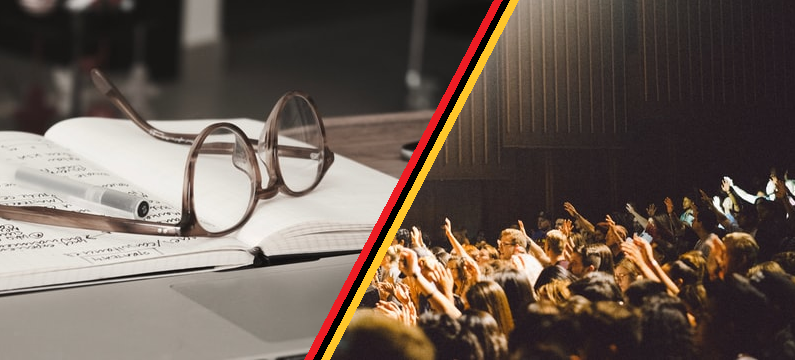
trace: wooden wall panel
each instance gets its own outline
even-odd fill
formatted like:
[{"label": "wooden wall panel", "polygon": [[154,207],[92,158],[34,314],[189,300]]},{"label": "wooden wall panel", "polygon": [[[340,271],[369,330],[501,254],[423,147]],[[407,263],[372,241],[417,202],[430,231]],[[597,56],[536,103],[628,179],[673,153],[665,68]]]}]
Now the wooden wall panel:
[{"label": "wooden wall panel", "polygon": [[491,60],[487,64],[469,96],[449,134],[443,147],[437,157],[432,170],[428,175],[428,179],[490,179],[506,177],[503,167],[504,156],[501,143],[501,134],[499,130],[499,122],[503,109],[499,107],[501,94],[498,67],[500,54],[492,54]]},{"label": "wooden wall panel", "polygon": [[[618,147],[617,141],[627,132],[626,82],[626,47],[625,34],[626,2],[617,0],[526,0],[519,3],[507,25],[497,49],[504,55],[500,68],[506,81],[502,83],[505,93],[510,95],[503,98],[505,146],[527,148],[575,148]],[[515,91],[521,101],[516,102]]]},{"label": "wooden wall panel", "polygon": [[694,104],[726,104],[737,107],[760,101],[779,103],[792,99],[792,86],[795,57],[793,58],[795,1],[716,0],[638,0],[638,18],[640,38],[640,54],[642,58],[643,102],[677,103],[691,108]]}]

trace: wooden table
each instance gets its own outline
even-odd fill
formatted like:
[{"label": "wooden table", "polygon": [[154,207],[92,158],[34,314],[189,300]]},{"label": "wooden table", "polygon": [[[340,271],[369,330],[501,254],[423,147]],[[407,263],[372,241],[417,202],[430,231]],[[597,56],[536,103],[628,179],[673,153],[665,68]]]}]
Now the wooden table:
[{"label": "wooden table", "polygon": [[403,144],[419,140],[433,116],[434,110],[421,111],[323,118],[329,145],[334,152],[395,177],[400,177],[408,162],[400,157],[400,148]]}]

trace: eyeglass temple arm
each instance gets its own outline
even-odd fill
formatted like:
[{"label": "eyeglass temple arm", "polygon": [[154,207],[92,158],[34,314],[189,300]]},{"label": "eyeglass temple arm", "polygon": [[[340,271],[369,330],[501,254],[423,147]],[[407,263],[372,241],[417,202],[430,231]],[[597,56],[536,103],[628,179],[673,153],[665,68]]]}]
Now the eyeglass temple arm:
[{"label": "eyeglass temple arm", "polygon": [[0,205],[0,218],[40,224],[112,232],[118,232],[148,235],[180,236],[182,232],[178,226],[146,221],[120,218],[55,209],[45,207],[27,206],[12,206]]},{"label": "eyeglass temple arm", "polygon": [[[277,145],[278,153],[278,157],[289,157],[314,160],[318,159],[322,155],[326,158],[328,158],[330,153],[333,159],[333,154],[328,148],[324,149],[321,155],[321,151],[315,148],[302,147],[286,145]],[[204,143],[200,151],[203,153],[218,154],[228,154],[233,151],[235,144],[229,143]],[[250,138],[249,141],[253,146],[257,146],[258,141]]]},{"label": "eyeglass temple arm", "polygon": [[[91,78],[96,88],[107,97],[111,102],[140,128],[150,135],[159,139],[170,142],[180,144],[192,144],[198,135],[193,134],[175,133],[165,132],[153,127],[145,120],[141,117],[122,94],[115,86],[100,70],[95,68],[91,70]],[[319,155],[316,149],[298,147],[283,145],[278,145],[278,155],[281,156],[308,159],[313,159],[318,157]],[[328,148],[324,148],[325,157],[328,167],[333,161],[333,154]],[[220,153],[231,151],[230,144],[220,144],[217,148]],[[258,146],[259,140],[248,138],[249,142],[254,146]],[[209,152],[215,152],[213,149]]]},{"label": "eyeglass temple arm", "polygon": [[197,135],[193,134],[173,133],[165,132],[151,126],[147,121],[142,118],[123,95],[107,77],[100,70],[95,68],[90,71],[92,81],[97,89],[104,95],[121,111],[146,133],[161,140],[179,144],[193,144]]}]

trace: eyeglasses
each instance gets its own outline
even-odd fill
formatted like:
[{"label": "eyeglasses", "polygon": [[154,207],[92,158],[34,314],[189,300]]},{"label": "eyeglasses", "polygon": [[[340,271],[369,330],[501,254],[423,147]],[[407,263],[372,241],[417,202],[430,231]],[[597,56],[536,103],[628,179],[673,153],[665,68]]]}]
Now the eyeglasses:
[{"label": "eyeglasses", "polygon": [[514,246],[518,244],[516,243],[511,243],[501,242],[498,238],[497,243],[498,243],[498,247],[501,246]]},{"label": "eyeglasses", "polygon": [[[313,101],[308,95],[298,92],[288,92],[279,99],[270,113],[258,140],[249,138],[238,126],[230,123],[214,123],[197,134],[171,133],[155,128],[140,116],[112,83],[99,70],[95,69],[90,72],[95,86],[142,130],[159,140],[191,146],[184,173],[181,220],[176,224],[121,218],[33,206],[0,206],[0,218],[52,225],[106,231],[153,235],[184,236],[224,236],[236,230],[250,218],[259,200],[271,199],[279,193],[301,197],[316,188],[334,161],[334,153],[327,147],[324,125]],[[223,201],[224,220],[207,220],[210,214],[219,211],[219,204],[215,197],[205,195],[223,190],[234,191],[230,199],[241,200],[230,205],[231,201]],[[258,155],[268,174],[267,186],[263,187]]]}]

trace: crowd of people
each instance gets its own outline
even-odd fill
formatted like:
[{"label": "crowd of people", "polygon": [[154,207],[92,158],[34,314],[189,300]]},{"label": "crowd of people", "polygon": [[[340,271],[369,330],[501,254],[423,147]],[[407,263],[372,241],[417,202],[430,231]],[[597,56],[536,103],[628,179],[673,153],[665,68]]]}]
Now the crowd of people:
[{"label": "crowd of people", "polygon": [[604,221],[592,222],[567,201],[563,206],[568,216],[553,220],[542,213],[535,229],[527,231],[521,221],[501,232],[496,243],[470,240],[454,234],[450,220],[445,219],[446,246],[431,246],[418,228],[400,229],[334,353],[336,359],[744,359],[795,359],[795,199],[792,182],[773,176],[767,189],[753,195],[736,186],[729,177],[722,180],[723,197],[712,198],[703,192],[682,196],[682,209],[678,212],[670,198],[664,199],[664,213],[651,204],[642,216],[632,205],[605,215]]}]

